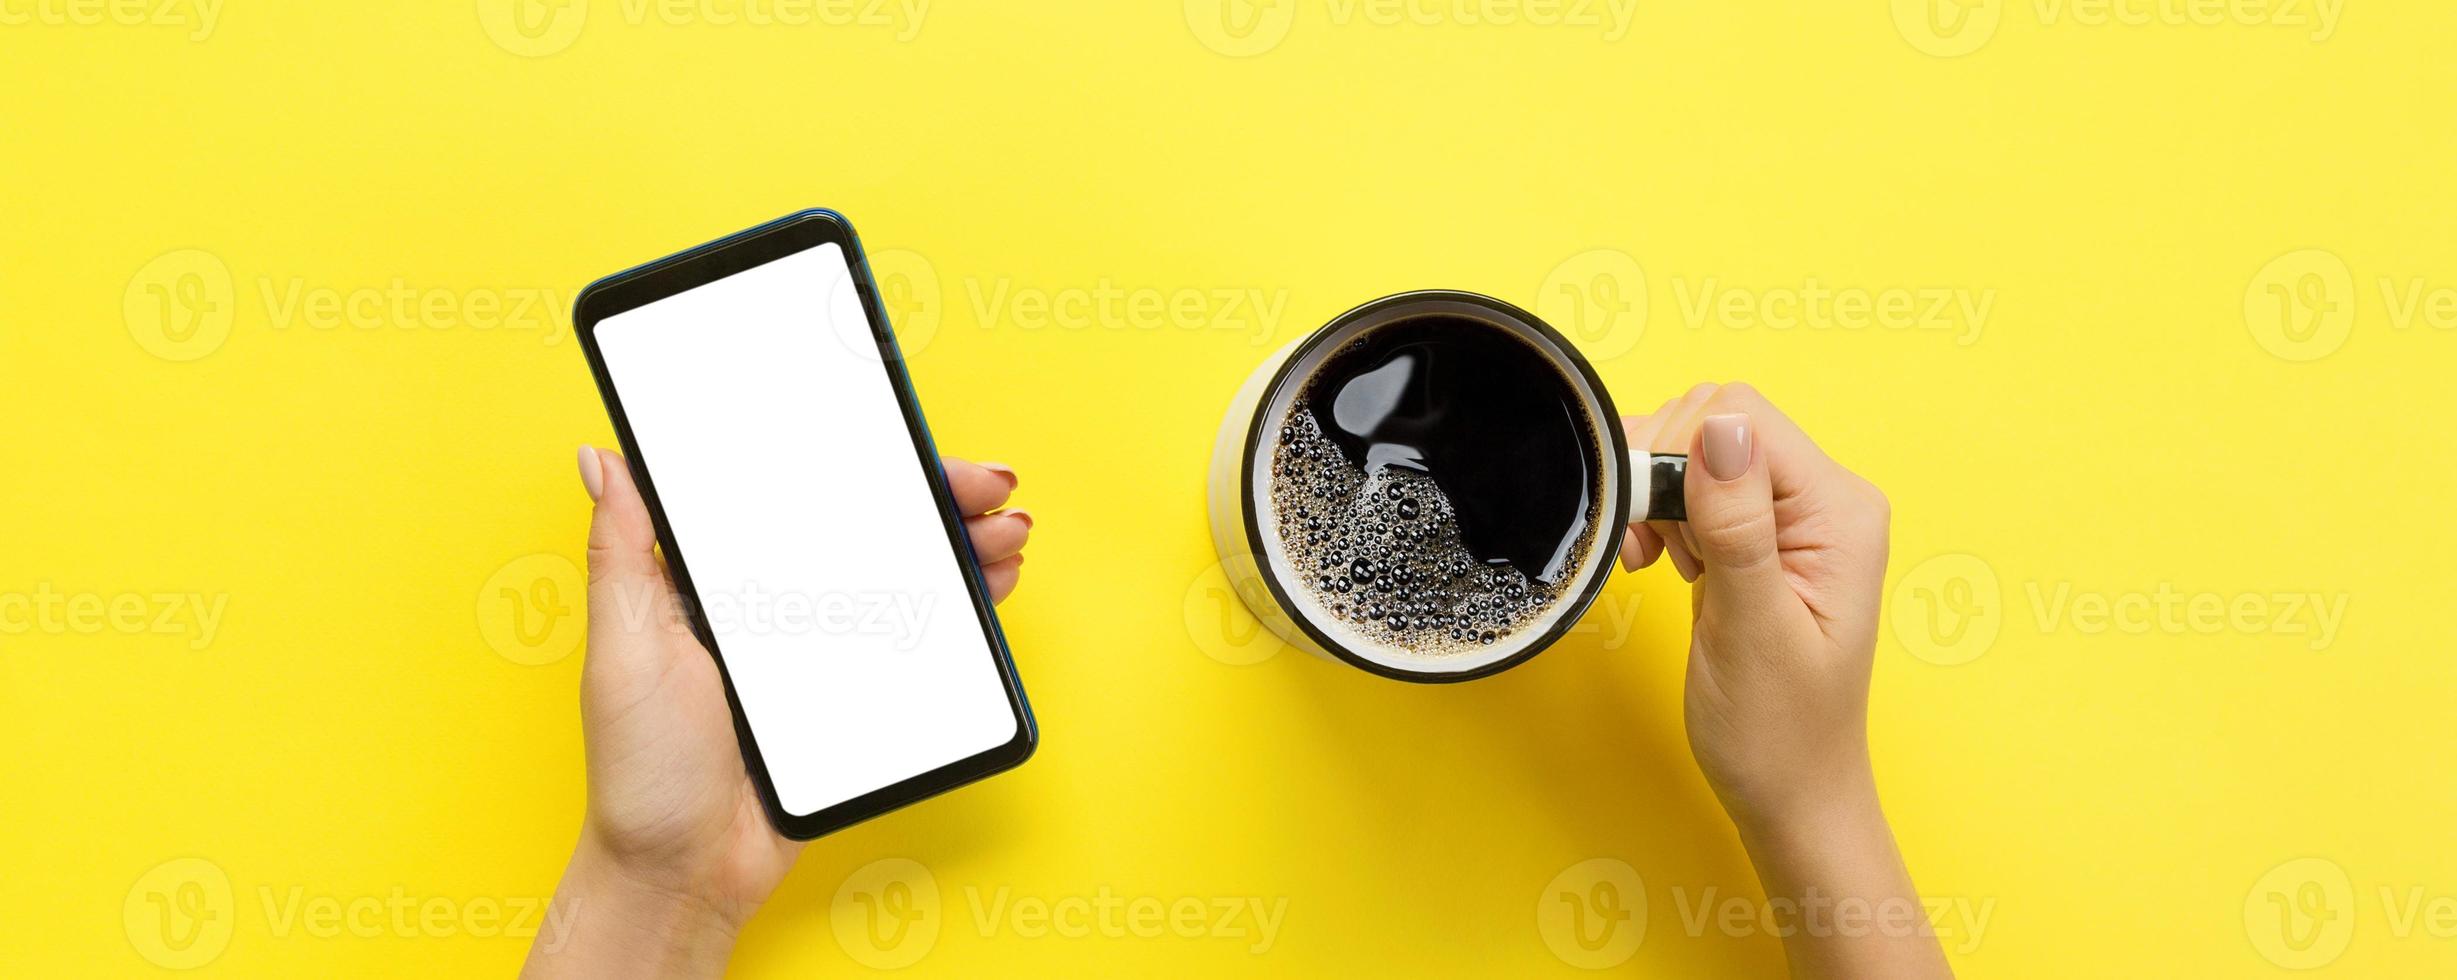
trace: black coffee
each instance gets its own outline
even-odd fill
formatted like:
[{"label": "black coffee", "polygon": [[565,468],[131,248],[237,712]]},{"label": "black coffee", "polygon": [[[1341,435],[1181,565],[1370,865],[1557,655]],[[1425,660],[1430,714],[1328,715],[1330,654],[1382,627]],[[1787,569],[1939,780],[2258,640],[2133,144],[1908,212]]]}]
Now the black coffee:
[{"label": "black coffee", "polygon": [[1567,594],[1601,520],[1599,441],[1572,380],[1531,344],[1500,328],[1461,316],[1429,315],[1379,326],[1330,356],[1306,382],[1279,425],[1272,466],[1272,490],[1282,543],[1305,588],[1350,627],[1394,649],[1423,656],[1455,652],[1505,640]]}]

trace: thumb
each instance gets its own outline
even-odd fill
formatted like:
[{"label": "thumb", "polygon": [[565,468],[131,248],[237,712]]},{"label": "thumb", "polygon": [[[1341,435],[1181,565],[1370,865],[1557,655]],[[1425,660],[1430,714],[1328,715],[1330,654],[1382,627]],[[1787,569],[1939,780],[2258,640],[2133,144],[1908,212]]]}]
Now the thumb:
[{"label": "thumb", "polygon": [[1696,464],[1687,467],[1685,493],[1689,531],[1698,546],[1704,570],[1701,587],[1705,603],[1738,603],[1763,610],[1766,603],[1793,598],[1779,562],[1772,483],[1755,426],[1747,414],[1712,415],[1705,419],[1689,451]]},{"label": "thumb", "polygon": [[667,588],[654,550],[656,543],[655,528],[621,455],[585,445],[579,451],[579,470],[584,487],[595,502],[587,549],[589,610],[594,623],[616,625],[625,612],[635,615],[659,605]]}]

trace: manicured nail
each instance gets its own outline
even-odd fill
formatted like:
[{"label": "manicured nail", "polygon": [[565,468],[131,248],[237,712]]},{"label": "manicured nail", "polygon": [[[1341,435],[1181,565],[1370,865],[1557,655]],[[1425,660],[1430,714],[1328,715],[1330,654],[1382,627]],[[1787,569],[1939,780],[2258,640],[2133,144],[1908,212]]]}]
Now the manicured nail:
[{"label": "manicured nail", "polygon": [[1701,439],[1707,469],[1714,479],[1725,482],[1740,478],[1750,467],[1752,434],[1745,414],[1711,415],[1705,419]]},{"label": "manicured nail", "polygon": [[1005,464],[993,462],[984,462],[977,465],[1000,476],[1008,483],[1010,490],[1015,489],[1020,483],[1014,470]]},{"label": "manicured nail", "polygon": [[1034,520],[1028,511],[1021,509],[1011,509],[1005,512],[1021,521],[1025,528],[1029,531],[1034,525]]},{"label": "manicured nail", "polygon": [[592,501],[599,499],[603,491],[602,455],[593,447],[583,445],[578,452],[578,464],[581,478],[585,489]]}]

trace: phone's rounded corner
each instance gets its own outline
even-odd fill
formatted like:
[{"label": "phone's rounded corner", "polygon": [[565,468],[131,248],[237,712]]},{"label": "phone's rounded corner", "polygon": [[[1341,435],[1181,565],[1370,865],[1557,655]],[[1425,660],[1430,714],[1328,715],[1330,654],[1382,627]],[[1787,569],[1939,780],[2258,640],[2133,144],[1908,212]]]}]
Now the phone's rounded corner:
[{"label": "phone's rounded corner", "polygon": [[789,817],[781,819],[772,812],[770,821],[772,827],[784,838],[800,843],[806,843],[827,835],[835,828],[817,824],[815,821],[801,821]]},{"label": "phone's rounded corner", "polygon": [[585,337],[592,334],[597,322],[601,317],[592,312],[592,307],[600,301],[608,288],[627,274],[628,272],[603,276],[583,286],[574,298],[570,315],[570,322],[575,333]]},{"label": "phone's rounded corner", "polygon": [[842,230],[848,236],[852,235],[853,227],[849,219],[842,213],[834,209],[814,206],[797,211],[780,220],[779,224],[823,223],[832,225]]},{"label": "phone's rounded corner", "polygon": [[1040,742],[1037,722],[1027,717],[1019,727],[1016,735],[1004,748],[998,771],[1003,772],[1021,767],[1037,754]]}]

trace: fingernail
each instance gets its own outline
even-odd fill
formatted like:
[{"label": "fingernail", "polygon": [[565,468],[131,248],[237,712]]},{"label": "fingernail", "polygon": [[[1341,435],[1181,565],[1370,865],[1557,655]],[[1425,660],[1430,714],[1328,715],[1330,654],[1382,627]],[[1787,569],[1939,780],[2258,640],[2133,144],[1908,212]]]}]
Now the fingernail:
[{"label": "fingernail", "polygon": [[1020,520],[1028,531],[1034,526],[1034,520],[1028,511],[1021,509],[1011,509],[1005,512]]},{"label": "fingernail", "polygon": [[1015,471],[1004,463],[984,462],[977,465],[1000,476],[1008,483],[1010,490],[1014,489],[1020,484]]},{"label": "fingernail", "polygon": [[603,490],[602,456],[594,447],[584,445],[578,449],[578,463],[580,475],[587,493],[592,501],[599,499]]},{"label": "fingernail", "polygon": [[1715,480],[1727,482],[1738,478],[1747,472],[1750,464],[1752,435],[1746,414],[1711,415],[1705,419],[1701,436],[1703,453],[1708,471]]}]

